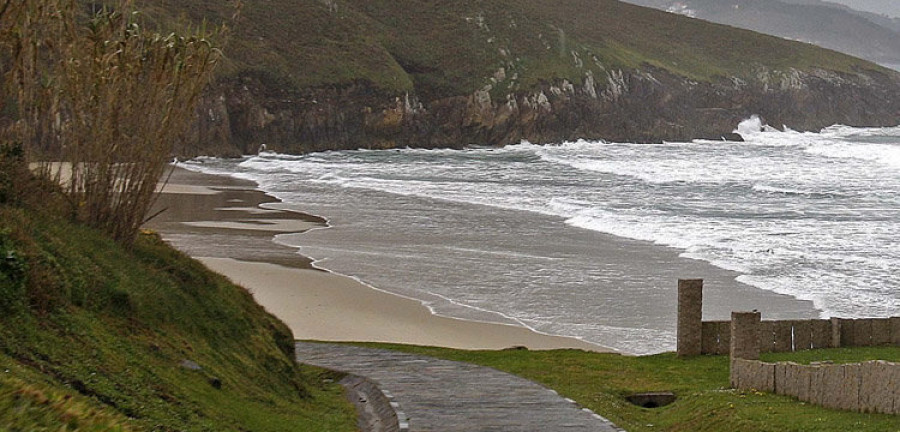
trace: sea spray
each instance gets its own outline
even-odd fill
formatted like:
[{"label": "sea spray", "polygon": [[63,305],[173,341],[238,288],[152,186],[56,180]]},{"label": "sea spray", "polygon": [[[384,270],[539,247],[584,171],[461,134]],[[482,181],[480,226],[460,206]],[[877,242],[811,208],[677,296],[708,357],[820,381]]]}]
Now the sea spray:
[{"label": "sea spray", "polygon": [[[804,303],[755,294],[745,285],[813,302],[824,316],[886,316],[900,313],[899,278],[893,270],[900,265],[899,225],[900,195],[900,128],[855,129],[837,125],[817,133],[773,130],[756,117],[737,126],[746,143],[707,141],[650,145],[580,141],[541,146],[525,143],[500,149],[367,151],[330,152],[300,156],[264,154],[239,161],[209,160],[190,163],[196,169],[250,178],[294,208],[329,217],[335,228],[289,239],[326,268],[356,276],[376,286],[426,302],[436,313],[486,321],[517,322],[547,333],[570,335],[638,354],[670,349],[674,340],[671,291],[677,277],[705,277],[708,270],[677,260],[677,254],[735,272],[712,276],[709,318],[721,318],[739,307],[759,308],[773,317],[788,318],[819,315]],[[607,233],[636,241],[608,242]]]}]

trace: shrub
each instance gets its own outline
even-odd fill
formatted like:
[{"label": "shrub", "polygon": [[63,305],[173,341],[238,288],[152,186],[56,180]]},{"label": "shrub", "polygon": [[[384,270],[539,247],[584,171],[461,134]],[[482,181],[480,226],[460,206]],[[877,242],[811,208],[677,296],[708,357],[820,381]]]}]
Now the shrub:
[{"label": "shrub", "polygon": [[13,313],[21,308],[24,295],[25,277],[27,269],[24,261],[19,252],[15,249],[13,244],[9,237],[9,231],[4,229],[0,231],[0,315],[7,315]]},{"label": "shrub", "polygon": [[163,175],[173,147],[186,133],[193,119],[194,107],[222,54],[211,41],[222,33],[222,28],[207,29],[205,25],[187,31],[188,36],[171,33],[166,35],[147,30],[129,0],[119,0],[113,7],[96,10],[85,19],[80,19],[77,0],[7,0],[0,4],[3,24],[0,28],[0,58],[10,58],[7,74],[7,87],[15,94],[19,121],[6,133],[23,143],[26,162],[34,164],[40,176],[62,184],[70,207],[69,213],[79,220],[106,232],[119,242],[130,246],[155,198],[158,182]]}]

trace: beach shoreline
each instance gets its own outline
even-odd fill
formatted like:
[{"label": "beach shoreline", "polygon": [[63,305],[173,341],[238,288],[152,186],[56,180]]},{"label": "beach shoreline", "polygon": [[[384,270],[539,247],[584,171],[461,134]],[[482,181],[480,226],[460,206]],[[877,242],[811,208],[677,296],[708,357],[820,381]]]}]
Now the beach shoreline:
[{"label": "beach shoreline", "polygon": [[158,231],[164,240],[250,291],[259,303],[289,326],[297,339],[348,342],[379,342],[437,346],[472,350],[523,347],[536,350],[557,349],[578,349],[608,353],[614,350],[573,338],[543,334],[521,326],[456,319],[433,314],[423,302],[380,290],[351,277],[317,269],[311,260],[299,254],[297,249],[276,243],[273,238],[279,234],[296,233],[327,227],[326,221],[320,217],[296,211],[272,209],[265,205],[280,201],[258,190],[254,182],[195,172],[176,166],[152,213],[166,209],[146,225]]}]

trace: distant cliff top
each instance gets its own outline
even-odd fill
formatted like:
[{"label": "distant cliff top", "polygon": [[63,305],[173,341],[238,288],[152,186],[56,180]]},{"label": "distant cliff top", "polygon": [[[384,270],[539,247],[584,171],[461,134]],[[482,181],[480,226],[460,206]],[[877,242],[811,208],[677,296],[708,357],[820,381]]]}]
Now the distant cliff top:
[{"label": "distant cliff top", "polygon": [[[262,143],[274,151],[292,153],[364,148],[497,146],[521,142],[544,143],[583,138],[633,142],[683,141],[698,138],[719,139],[730,134],[739,122],[756,113],[778,127],[785,124],[797,130],[813,130],[837,123],[856,126],[893,126],[900,122],[900,74],[872,63],[818,47],[611,0],[456,0],[247,0],[224,51],[226,56],[213,87],[207,92],[193,136],[177,152],[182,155],[255,153]],[[234,6],[220,0],[144,0],[143,8],[151,21],[163,27],[186,21],[230,22]]]},{"label": "distant cliff top", "polygon": [[[247,1],[226,52],[230,60],[221,72],[223,76],[251,75],[284,90],[367,81],[389,94],[414,90],[424,99],[466,94],[502,80],[509,91],[526,90],[545,80],[564,79],[581,84],[588,71],[598,77],[608,70],[654,67],[694,80],[705,81],[726,77],[751,78],[761,69],[808,71],[815,68],[847,73],[878,68],[870,63],[808,45],[610,0],[568,0],[553,2],[535,0],[455,1],[371,0],[270,0],[265,2]],[[192,20],[224,21],[234,13],[230,4],[217,0],[160,0],[143,5],[149,14],[164,22],[175,17],[188,17]]]},{"label": "distant cliff top", "polygon": [[726,2],[718,0],[623,0],[630,3],[656,8],[701,19],[813,44],[846,53],[858,57],[887,64],[900,64],[900,19],[872,13],[858,11],[839,4],[817,0],[734,0]]}]

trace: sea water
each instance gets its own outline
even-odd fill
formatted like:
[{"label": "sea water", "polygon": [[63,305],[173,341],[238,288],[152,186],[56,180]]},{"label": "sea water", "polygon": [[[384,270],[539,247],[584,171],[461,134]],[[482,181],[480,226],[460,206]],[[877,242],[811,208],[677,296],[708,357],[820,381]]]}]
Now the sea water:
[{"label": "sea water", "polygon": [[[544,145],[525,143],[496,149],[356,151],[329,152],[295,156],[267,153],[235,160],[201,159],[185,163],[187,168],[251,179],[284,202],[282,206],[327,217],[333,228],[279,236],[276,241],[298,247],[320,267],[357,278],[377,288],[422,301],[436,313],[461,318],[521,325],[546,333],[571,336],[640,355],[674,348],[674,288],[677,277],[705,277],[703,267],[692,267],[690,261],[723,269],[722,290],[711,297],[715,308],[703,310],[707,318],[727,318],[728,311],[746,307],[773,308],[772,318],[799,318],[811,316],[884,317],[900,313],[900,127],[867,129],[833,126],[814,134],[764,128],[753,118],[737,127],[746,142],[700,141],[654,145],[581,141]],[[750,301],[756,291],[782,297]],[[798,299],[796,304],[776,299]]]}]

